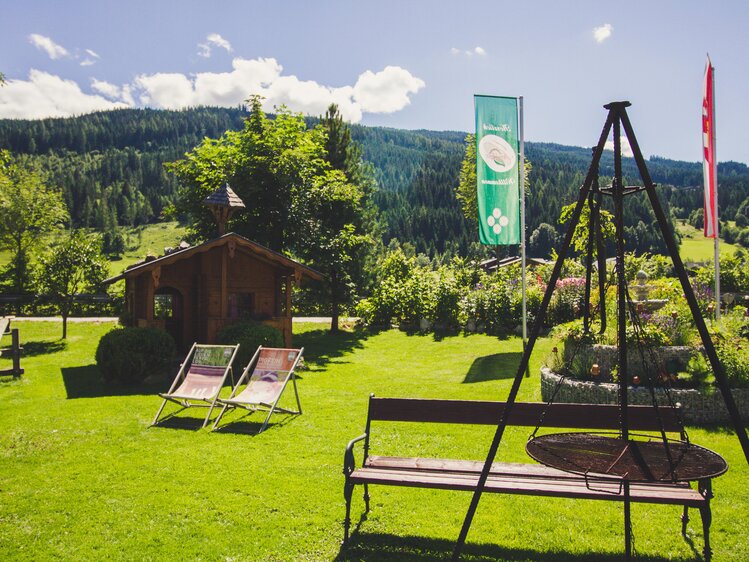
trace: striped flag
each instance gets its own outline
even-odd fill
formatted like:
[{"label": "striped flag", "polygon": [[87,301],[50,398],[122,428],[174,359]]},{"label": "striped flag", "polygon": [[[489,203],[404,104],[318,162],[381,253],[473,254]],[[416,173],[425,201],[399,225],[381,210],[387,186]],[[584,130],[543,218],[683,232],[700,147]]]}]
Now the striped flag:
[{"label": "striped flag", "polygon": [[704,237],[716,238],[716,225],[718,216],[717,201],[717,179],[716,174],[717,166],[715,144],[714,99],[714,69],[708,56],[704,78],[702,114],[703,150],[704,205]]}]

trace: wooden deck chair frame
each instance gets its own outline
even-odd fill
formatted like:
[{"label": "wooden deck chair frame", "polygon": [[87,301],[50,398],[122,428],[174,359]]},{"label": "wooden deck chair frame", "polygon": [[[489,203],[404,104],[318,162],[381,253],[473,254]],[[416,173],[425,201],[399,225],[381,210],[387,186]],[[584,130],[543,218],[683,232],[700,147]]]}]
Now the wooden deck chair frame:
[{"label": "wooden deck chair frame", "polygon": [[[232,386],[234,386],[234,379],[232,365],[239,349],[239,344],[233,345],[215,345],[194,343],[183,362],[168,392],[158,394],[164,399],[151,425],[156,425],[166,405],[170,401],[183,407],[167,417],[172,417],[183,410],[192,407],[208,407],[209,409],[201,427],[205,428],[216,405],[219,393],[226,381],[227,376],[231,376]],[[192,397],[178,393],[179,389],[189,376],[195,351],[200,348],[233,348],[231,356],[220,378],[220,382],[216,386],[215,392],[208,396],[202,397]]]},{"label": "wooden deck chair frame", "polygon": [[[259,346],[257,350],[245,368],[240,378],[229,397],[225,399],[218,398],[218,402],[223,405],[211,429],[215,430],[227,409],[236,407],[245,409],[251,412],[267,410],[267,415],[265,420],[258,432],[258,434],[265,430],[273,413],[277,412],[298,415],[302,414],[302,410],[296,382],[296,368],[303,355],[304,348],[295,349],[289,348],[274,348]],[[247,385],[251,384],[251,378],[259,358],[263,350],[280,350],[297,352],[296,356],[286,375],[284,382],[272,402],[249,402],[235,399],[241,386],[247,381]],[[290,380],[294,390],[298,411],[279,407],[278,404],[287,386]]]}]

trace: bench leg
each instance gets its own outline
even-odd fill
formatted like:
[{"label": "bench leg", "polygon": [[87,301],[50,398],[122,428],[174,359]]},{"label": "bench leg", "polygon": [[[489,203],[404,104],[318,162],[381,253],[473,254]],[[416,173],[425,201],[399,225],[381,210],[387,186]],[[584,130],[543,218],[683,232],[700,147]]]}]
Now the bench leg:
[{"label": "bench leg", "polygon": [[346,510],[344,522],[344,535],[343,544],[345,545],[349,538],[349,534],[351,522],[350,514],[351,506],[351,502],[353,493],[354,485],[346,482],[344,486],[344,496],[346,503]]},{"label": "bench leg", "polygon": [[682,527],[682,535],[685,539],[687,536],[687,527],[689,520],[688,507],[684,505],[683,513],[681,517]]},{"label": "bench leg", "polygon": [[712,551],[710,545],[709,534],[712,518],[710,502],[713,496],[711,479],[707,479],[703,480],[700,480],[698,484],[700,492],[706,500],[706,502],[704,506],[700,508],[703,528],[704,545],[703,555],[706,562],[711,561]]},{"label": "bench leg", "polygon": [[365,504],[365,513],[368,513],[370,510],[370,497],[368,488],[368,484],[364,484],[364,496],[363,496]]}]

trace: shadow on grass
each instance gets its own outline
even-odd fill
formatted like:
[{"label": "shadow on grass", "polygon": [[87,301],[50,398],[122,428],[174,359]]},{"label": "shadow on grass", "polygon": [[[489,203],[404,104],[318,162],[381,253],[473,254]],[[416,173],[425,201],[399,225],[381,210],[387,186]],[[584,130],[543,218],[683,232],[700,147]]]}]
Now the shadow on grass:
[{"label": "shadow on grass", "polygon": [[324,367],[332,361],[355,349],[364,347],[362,342],[368,338],[371,333],[364,330],[346,331],[340,331],[332,334],[328,329],[318,329],[297,334],[293,337],[295,346],[304,347],[304,361],[307,366]]},{"label": "shadow on grass", "polygon": [[505,352],[476,358],[469,368],[462,383],[473,383],[514,378],[523,355],[521,352]]},{"label": "shadow on grass", "polygon": [[[250,421],[247,415],[235,421],[231,420],[226,421],[226,416],[222,419],[221,424],[216,430],[217,433],[237,434],[256,436],[263,425],[267,413],[263,412],[258,412],[257,420]],[[281,428],[297,417],[296,415],[284,414],[274,414],[262,434]]]},{"label": "shadow on grass", "polygon": [[[363,561],[370,562],[425,562],[439,560],[450,560],[455,543],[447,540],[408,536],[404,537],[378,533],[357,533],[352,536],[347,545],[343,546],[333,562]],[[466,562],[495,562],[499,560],[510,562],[532,561],[537,562],[618,562],[624,559],[624,553],[590,553],[584,554],[559,551],[545,551],[530,549],[505,548],[498,545],[469,543],[463,548],[461,559]],[[636,559],[643,562],[664,562],[668,560],[686,561],[701,560],[700,556],[685,558],[669,558],[638,555]]]},{"label": "shadow on grass", "polygon": [[104,380],[96,363],[84,366],[60,368],[68,399],[103,397],[108,396],[149,395],[154,395],[163,390],[164,383],[154,384],[126,385],[112,381]]},{"label": "shadow on grass", "polygon": [[63,340],[58,340],[54,341],[34,341],[22,342],[23,351],[22,353],[22,357],[27,357],[51,354],[63,351],[67,348],[67,342]]}]

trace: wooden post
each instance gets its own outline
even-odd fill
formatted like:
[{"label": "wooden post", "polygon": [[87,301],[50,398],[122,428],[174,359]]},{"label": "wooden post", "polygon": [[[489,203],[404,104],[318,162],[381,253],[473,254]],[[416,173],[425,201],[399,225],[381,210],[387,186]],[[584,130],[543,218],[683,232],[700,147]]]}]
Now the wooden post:
[{"label": "wooden post", "polygon": [[15,378],[19,378],[24,372],[20,365],[20,361],[21,351],[19,330],[15,328],[11,330],[12,342],[12,350],[11,348],[13,376]]},{"label": "wooden post", "polygon": [[292,347],[292,276],[287,276],[285,282],[285,299],[284,322],[284,340],[287,347]]}]

